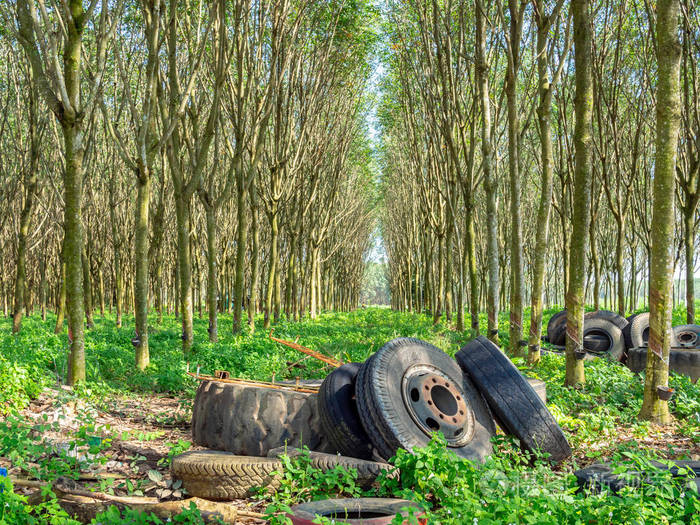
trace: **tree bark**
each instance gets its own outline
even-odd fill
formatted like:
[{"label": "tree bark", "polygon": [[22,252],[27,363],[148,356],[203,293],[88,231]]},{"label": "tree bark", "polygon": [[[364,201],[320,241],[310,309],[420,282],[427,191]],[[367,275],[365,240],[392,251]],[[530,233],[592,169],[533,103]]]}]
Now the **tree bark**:
[{"label": "tree bark", "polygon": [[576,120],[574,134],[575,156],[574,183],[574,207],[569,262],[569,282],[566,297],[567,319],[566,354],[566,385],[574,386],[585,382],[583,359],[579,358],[583,349],[584,288],[588,234],[590,218],[591,184],[591,156],[593,93],[592,76],[592,31],[589,0],[571,0],[574,24],[575,70],[576,95],[574,105]]},{"label": "tree bark", "polygon": [[134,298],[135,329],[136,333],[135,356],[136,367],[142,370],[150,363],[148,329],[148,305],[149,237],[149,208],[151,188],[151,176],[147,173],[140,173],[137,177],[137,197],[135,211],[134,261],[135,265]]},{"label": "tree bark", "polygon": [[483,124],[481,129],[482,157],[484,176],[484,185],[486,193],[487,249],[488,285],[487,313],[488,317],[488,338],[498,345],[498,320],[500,287],[497,200],[497,182],[492,171],[491,119],[488,78],[489,67],[486,58],[486,15],[482,1],[475,0],[476,51],[476,77],[479,93]]},{"label": "tree bark", "polygon": [[663,424],[670,423],[672,418],[666,401],[659,398],[659,388],[668,388],[669,357],[672,335],[671,331],[672,313],[671,296],[673,280],[675,172],[680,123],[680,64],[681,50],[678,31],[680,5],[678,0],[659,0],[657,7],[657,51],[658,73],[656,119],[656,150],[653,192],[652,238],[649,299],[650,305],[650,330],[643,404],[640,413],[640,418]]}]

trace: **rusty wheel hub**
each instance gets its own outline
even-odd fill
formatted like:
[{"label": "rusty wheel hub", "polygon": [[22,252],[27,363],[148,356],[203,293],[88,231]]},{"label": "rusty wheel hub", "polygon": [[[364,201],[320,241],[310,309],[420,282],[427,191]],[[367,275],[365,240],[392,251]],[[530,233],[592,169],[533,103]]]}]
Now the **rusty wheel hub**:
[{"label": "rusty wheel hub", "polygon": [[474,422],[472,409],[460,385],[455,384],[448,376],[438,369],[430,365],[418,364],[407,369],[402,379],[402,391],[404,403],[411,417],[422,431],[429,436],[434,432],[441,431],[450,447],[461,447],[465,445],[471,440],[474,430]]}]

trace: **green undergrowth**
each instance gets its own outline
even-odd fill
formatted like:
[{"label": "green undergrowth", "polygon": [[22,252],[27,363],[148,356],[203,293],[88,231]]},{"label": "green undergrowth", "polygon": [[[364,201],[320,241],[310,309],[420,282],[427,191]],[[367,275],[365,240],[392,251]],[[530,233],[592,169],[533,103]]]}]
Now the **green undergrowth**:
[{"label": "green undergrowth", "polygon": [[[697,523],[688,517],[698,510],[676,483],[667,484],[666,492],[656,487],[644,487],[619,494],[583,495],[576,493],[572,472],[578,466],[571,460],[554,470],[540,460],[532,468],[507,439],[498,438],[497,451],[482,467],[455,459],[438,440],[414,455],[399,453],[394,462],[402,470],[401,481],[386,479],[374,494],[406,497],[423,503],[432,523],[542,523]],[[125,318],[124,327],[116,328],[113,317],[96,318],[95,327],[87,332],[86,346],[88,381],[72,391],[56,390],[58,405],[79,400],[87,407],[100,407],[116,396],[137,396],[158,391],[176,395],[188,406],[198,382],[185,374],[186,367],[206,373],[223,368],[235,376],[261,380],[323,377],[328,371],[323,364],[271,341],[263,330],[232,336],[230,315],[221,315],[219,343],[207,342],[207,319],[195,319],[195,346],[186,360],[182,354],[179,320],[167,315],[160,324],[153,319],[150,328],[151,365],[143,372],[134,371],[132,319]],[[55,427],[54,422],[29,423],[15,413],[45,389],[65,382],[67,336],[53,334],[54,319],[25,318],[20,335],[10,334],[10,319],[0,319],[0,456],[40,479],[52,482],[57,476],[76,477],[86,456],[92,464],[104,461],[103,451],[110,441],[90,442],[94,436],[110,436],[109,429],[97,428],[89,416],[81,416],[79,429],[67,438],[78,455],[52,452],[40,436]],[[533,369],[521,359],[513,360],[522,371],[547,383],[548,406],[568,436],[578,458],[639,462],[666,457],[684,458],[671,439],[665,447],[647,448],[645,438],[654,429],[636,419],[642,402],[643,378],[618,364],[599,359],[585,362],[586,384],[576,389],[564,388],[564,358],[550,353]],[[427,340],[452,355],[472,336],[469,332],[457,333],[444,319],[434,326],[431,316],[396,312],[383,308],[367,308],[348,313],[322,313],[317,320],[298,323],[283,321],[275,326],[274,336],[299,343],[345,361],[362,361],[394,337],[405,336]],[[273,495],[265,496],[275,520],[283,520],[280,513],[293,503],[331,495],[356,496],[361,493],[351,470],[319,473],[301,458],[288,459],[281,489]],[[676,431],[691,448],[700,446],[700,385],[693,385],[686,377],[672,374],[670,381],[676,392],[669,405],[677,422]],[[55,497],[29,512],[25,499],[12,493],[6,482],[0,498],[0,523],[74,523],[55,505]],[[110,509],[100,518],[104,524],[137,523],[147,525],[160,523],[156,518]],[[198,511],[186,511],[179,523],[201,523]],[[507,343],[508,315],[499,316],[501,341]],[[171,443],[173,455],[187,448],[189,443]],[[545,311],[545,323],[559,307]],[[137,495],[138,485],[127,489]]]},{"label": "green undergrowth", "polygon": [[[359,496],[403,498],[418,503],[424,510],[424,516],[412,516],[405,522],[397,518],[396,523],[418,523],[417,517],[426,518],[429,524],[459,525],[496,524],[658,524],[700,524],[700,498],[690,470],[683,476],[672,478],[668,471],[654,466],[645,454],[623,451],[614,454],[612,458],[614,472],[623,476],[629,470],[644,470],[646,477],[639,487],[628,487],[615,494],[606,490],[597,493],[589,488],[580,491],[573,473],[567,470],[553,470],[544,457],[532,457],[522,453],[513,439],[502,437],[493,438],[496,452],[481,464],[459,458],[447,448],[442,436],[436,436],[425,448],[417,449],[411,454],[401,449],[390,462],[400,469],[400,476],[380,475],[377,486],[363,492],[357,486],[357,471],[340,467],[325,472],[312,468],[308,453],[291,458],[283,456],[284,465],[279,488],[271,493],[262,493],[261,498],[269,502],[267,510],[271,525],[291,525],[291,520],[285,515],[295,503],[332,497],[355,497]],[[315,523],[332,523],[321,518]]]}]

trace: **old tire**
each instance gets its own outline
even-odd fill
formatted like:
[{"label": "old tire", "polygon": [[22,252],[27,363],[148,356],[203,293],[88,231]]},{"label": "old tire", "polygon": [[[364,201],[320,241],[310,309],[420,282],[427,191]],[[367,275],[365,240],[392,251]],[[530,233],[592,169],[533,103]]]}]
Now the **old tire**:
[{"label": "old tire", "polygon": [[370,439],[361,423],[355,399],[355,382],[359,371],[362,366],[362,363],[348,363],[332,371],[322,383],[317,399],[321,428],[334,450],[346,456],[351,456],[364,459],[371,459],[373,455],[373,449]]},{"label": "old tire", "polygon": [[495,432],[493,420],[484,399],[453,359],[436,347],[418,339],[408,338],[398,338],[387,343],[370,358],[361,369],[356,384],[356,397],[361,421],[381,458],[390,459],[400,447],[409,451],[427,445],[435,431],[441,431],[445,437],[448,447],[459,456],[476,461],[482,460],[492,451],[491,438]]},{"label": "old tire", "polygon": [[[342,466],[346,469],[355,469],[357,473],[357,481],[358,485],[365,489],[369,489],[381,473],[385,471],[390,478],[398,477],[400,471],[388,463],[360,459],[336,454],[323,453],[311,451],[309,455],[311,466],[325,472],[338,466]],[[269,457],[278,457],[283,454],[293,457],[297,456],[303,453],[300,449],[289,447],[281,447],[271,450],[268,454]]]},{"label": "old tire", "polygon": [[673,327],[673,333],[675,341],[675,345],[680,348],[691,349],[700,349],[700,325],[691,324],[690,324]]},{"label": "old tire", "polygon": [[329,451],[328,443],[322,433],[317,412],[316,394],[212,381],[205,381],[199,386],[194,402],[192,420],[192,435],[194,443],[211,449],[222,450],[241,455],[252,456],[265,456],[270,449],[285,445],[297,447],[308,446],[310,450]]},{"label": "old tire", "polygon": [[584,314],[584,319],[604,319],[612,323],[622,330],[627,326],[628,320],[622,316],[617,313],[607,310],[595,310],[597,311],[588,312]]},{"label": "old tire", "polygon": [[625,344],[628,349],[635,348],[644,347],[648,345],[649,333],[649,312],[645,312],[633,315],[628,318],[629,324],[623,329],[623,333],[625,340]]},{"label": "old tire", "polygon": [[554,345],[563,345],[564,343],[566,320],[566,310],[561,310],[561,311],[553,315],[550,319],[547,326],[547,338],[550,343]]},{"label": "old tire", "polygon": [[[639,486],[642,479],[648,483],[653,481],[646,472],[633,470],[628,471],[629,477],[613,473],[613,469],[610,463],[601,463],[591,465],[583,469],[578,470],[573,473],[576,477],[579,490],[588,489],[594,492],[599,492],[604,489],[608,489],[615,493],[627,486]],[[695,477],[694,482],[699,490],[700,488],[700,461],[678,460],[674,462],[676,466],[670,468],[666,465],[662,463],[654,461],[651,462],[655,467],[661,470],[670,470],[671,476],[676,477],[679,473],[679,469],[685,469],[695,472]]]},{"label": "old tire", "polygon": [[[591,317],[584,320],[584,328],[583,332],[584,338],[584,349],[589,352],[598,355],[604,355],[615,361],[620,361],[623,357],[625,353],[625,344],[621,329],[612,322],[601,317]],[[603,338],[607,341],[601,346],[602,350],[594,350],[586,346],[586,338],[593,336]]]},{"label": "old tire", "polygon": [[243,499],[251,496],[257,492],[257,487],[272,488],[278,486],[279,479],[273,472],[280,472],[283,464],[276,458],[240,456],[226,452],[207,450],[205,451],[190,451],[174,457],[171,466],[171,471],[174,478],[182,480],[184,487],[190,495],[216,501],[229,501],[235,499]]},{"label": "old tire", "polygon": [[[318,522],[318,516],[322,517],[337,525],[387,525],[395,523],[394,519],[398,515],[408,518],[409,514],[419,518],[423,515],[423,509],[417,504],[407,500],[383,498],[348,498],[323,500],[300,504],[291,508],[291,512],[286,515],[294,525],[311,525]],[[426,522],[419,519],[420,524]]]},{"label": "old tire", "polygon": [[[669,363],[669,370],[690,377],[693,382],[697,382],[700,377],[700,350],[690,350],[673,348],[670,350]],[[646,367],[648,347],[628,349],[628,358],[625,364],[633,373],[640,373],[645,371]]]},{"label": "old tire", "polygon": [[606,352],[609,348],[610,344],[609,339],[605,336],[593,333],[584,337],[584,348],[588,351],[592,353],[599,353]]},{"label": "old tire", "polygon": [[534,452],[538,450],[549,454],[550,460],[558,463],[572,454],[569,443],[552,415],[525,378],[496,345],[483,336],[479,336],[465,345],[456,355],[456,359],[462,369],[471,379],[486,399],[490,408],[506,432],[518,438],[525,449]]}]

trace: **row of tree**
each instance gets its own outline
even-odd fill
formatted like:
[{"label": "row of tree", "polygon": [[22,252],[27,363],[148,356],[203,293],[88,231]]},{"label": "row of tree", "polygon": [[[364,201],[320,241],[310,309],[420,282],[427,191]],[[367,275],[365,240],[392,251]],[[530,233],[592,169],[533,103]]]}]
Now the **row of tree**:
[{"label": "row of tree", "polygon": [[142,369],[149,364],[148,311],[173,311],[181,317],[183,350],[187,353],[192,345],[194,307],[208,310],[210,340],[217,340],[217,312],[232,311],[234,334],[242,329],[244,308],[252,331],[256,312],[264,311],[264,327],[284,316],[297,318],[325,307],[349,309],[358,303],[365,258],[374,224],[373,188],[365,126],[370,53],[375,41],[372,25],[375,13],[366,1],[315,2],[310,0],[118,0],[107,2],[13,0],[0,7],[0,257],[6,270],[0,278],[5,311],[12,296],[13,331],[20,331],[23,314],[36,308],[57,310],[56,332],[60,332],[67,317],[70,339],[69,382],[85,379],[84,329],[92,326],[94,310],[114,307],[119,327],[125,312],[134,311],[136,365]]},{"label": "row of tree", "polygon": [[[565,304],[568,310],[567,383],[583,382],[583,364],[573,356],[581,347],[583,302],[599,306],[605,287],[620,315],[637,308],[651,291],[653,313],[660,284],[654,281],[655,249],[668,249],[670,256],[662,270],[685,269],[687,322],[694,323],[694,269],[697,265],[700,183],[700,10],[693,0],[651,3],[637,0],[570,1],[408,0],[389,2],[388,71],[380,115],[383,128],[384,234],[388,255],[393,308],[431,312],[436,322],[443,314],[464,329],[464,305],[469,309],[472,330],[479,332],[478,312],[488,311],[488,337],[498,340],[498,311],[510,310],[510,352],[521,356],[528,346],[530,361],[539,360],[543,304]],[[656,205],[668,200],[662,240],[656,209],[652,215],[652,187]],[[658,143],[665,125],[679,126],[680,140]],[[672,162],[671,183],[660,187],[662,163]],[[530,332],[523,334],[524,308],[529,297]],[[663,94],[669,80],[678,92]]]}]

